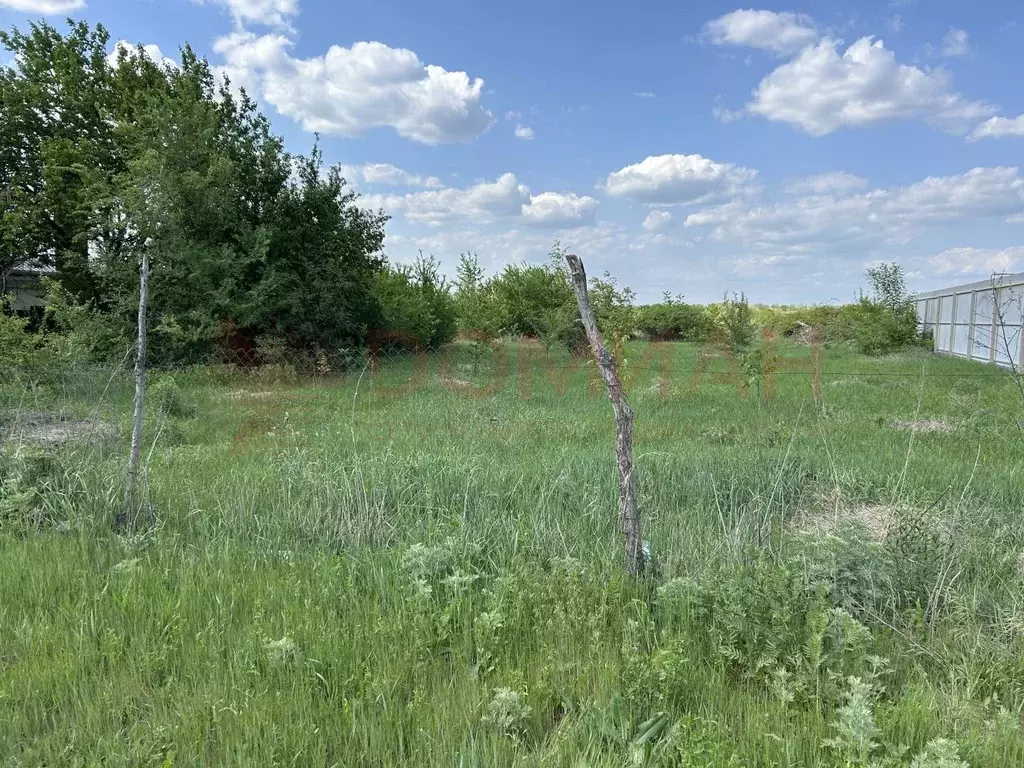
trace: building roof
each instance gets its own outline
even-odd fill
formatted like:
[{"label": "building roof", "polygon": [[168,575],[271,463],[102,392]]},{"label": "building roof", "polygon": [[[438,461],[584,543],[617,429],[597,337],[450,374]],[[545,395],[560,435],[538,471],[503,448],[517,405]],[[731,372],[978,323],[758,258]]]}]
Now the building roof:
[{"label": "building roof", "polygon": [[942,289],[913,294],[912,299],[919,300],[951,295],[951,294],[969,292],[991,288],[999,288],[1024,284],[1024,272],[1018,273],[998,273],[986,280],[950,286]]}]

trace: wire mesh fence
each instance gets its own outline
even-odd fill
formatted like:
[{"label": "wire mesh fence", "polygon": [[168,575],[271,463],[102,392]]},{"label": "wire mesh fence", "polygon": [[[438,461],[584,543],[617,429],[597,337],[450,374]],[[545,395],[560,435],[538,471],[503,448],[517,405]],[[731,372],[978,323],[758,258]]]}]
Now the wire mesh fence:
[{"label": "wire mesh fence", "polygon": [[[571,353],[527,338],[486,343],[460,341],[437,348],[406,348],[382,345],[326,351],[232,349],[187,362],[151,359],[147,377],[157,406],[167,398],[162,380],[173,379],[182,388],[222,387],[229,391],[260,391],[267,399],[288,388],[359,386],[377,399],[409,396],[426,387],[474,397],[493,397],[504,391],[525,399],[547,392],[562,396],[580,393],[598,397],[604,392],[587,350]],[[824,387],[839,380],[944,381],[1014,378],[1014,371],[934,357],[918,349],[907,354],[874,359],[826,352],[823,344],[768,344],[755,361],[720,346],[654,342],[625,345],[615,355],[628,390],[666,397],[695,396],[706,386],[732,387],[740,397],[772,398],[781,386],[821,401]],[[130,406],[133,394],[131,355],[115,362],[44,361],[0,368],[0,438],[16,433],[19,428],[53,425],[54,439],[84,419],[115,424]]]}]

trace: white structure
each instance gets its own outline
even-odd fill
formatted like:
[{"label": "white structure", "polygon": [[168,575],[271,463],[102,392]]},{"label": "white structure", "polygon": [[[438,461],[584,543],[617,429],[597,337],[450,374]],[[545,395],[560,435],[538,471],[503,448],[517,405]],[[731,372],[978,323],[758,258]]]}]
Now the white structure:
[{"label": "white structure", "polygon": [[1024,273],[995,275],[987,280],[914,295],[921,331],[934,333],[934,351],[980,361],[1020,367],[1024,361]]}]

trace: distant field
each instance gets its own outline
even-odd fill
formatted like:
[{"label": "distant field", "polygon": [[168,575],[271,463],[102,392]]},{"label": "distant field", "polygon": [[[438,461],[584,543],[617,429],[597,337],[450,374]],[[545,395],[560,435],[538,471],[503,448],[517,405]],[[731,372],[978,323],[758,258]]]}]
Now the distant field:
[{"label": "distant field", "polygon": [[121,502],[130,402],[128,378],[94,370],[7,372],[0,387],[7,428],[0,500],[0,763],[29,766],[911,766],[915,768],[1024,766],[1024,405],[1005,371],[915,350],[877,359],[831,348],[822,355],[816,402],[809,348],[784,344],[779,353],[803,361],[760,384],[721,358],[699,377],[700,349],[673,343],[664,364],[637,343],[626,354],[645,530],[655,561],[648,579],[634,584],[622,571],[611,409],[586,364],[526,367],[525,357],[543,350],[514,344],[475,363],[469,348],[296,382],[286,370],[252,375],[210,369],[161,374],[145,428],[153,524],[132,537],[117,536],[110,523]]}]

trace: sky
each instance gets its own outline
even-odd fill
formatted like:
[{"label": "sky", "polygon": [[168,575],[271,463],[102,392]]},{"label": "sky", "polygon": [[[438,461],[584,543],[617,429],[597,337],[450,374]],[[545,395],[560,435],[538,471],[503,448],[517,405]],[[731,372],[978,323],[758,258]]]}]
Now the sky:
[{"label": "sky", "polygon": [[847,302],[864,286],[864,269],[883,261],[901,262],[915,291],[985,279],[995,272],[1024,270],[1024,46],[1024,5],[1018,0],[814,0],[746,6],[715,0],[520,0],[514,4],[465,0],[342,2],[336,0],[0,0],[0,27],[23,26],[42,17],[59,26],[67,16],[105,25],[114,41],[146,46],[151,56],[175,61],[185,41],[256,99],[292,153],[308,153],[318,133],[326,162],[342,164],[363,205],[390,213],[385,251],[394,263],[433,253],[451,275],[461,252],[475,252],[491,274],[515,262],[544,263],[555,240],[582,257],[590,274],[610,273],[648,302],[668,292],[702,303],[740,290],[757,303]]}]

